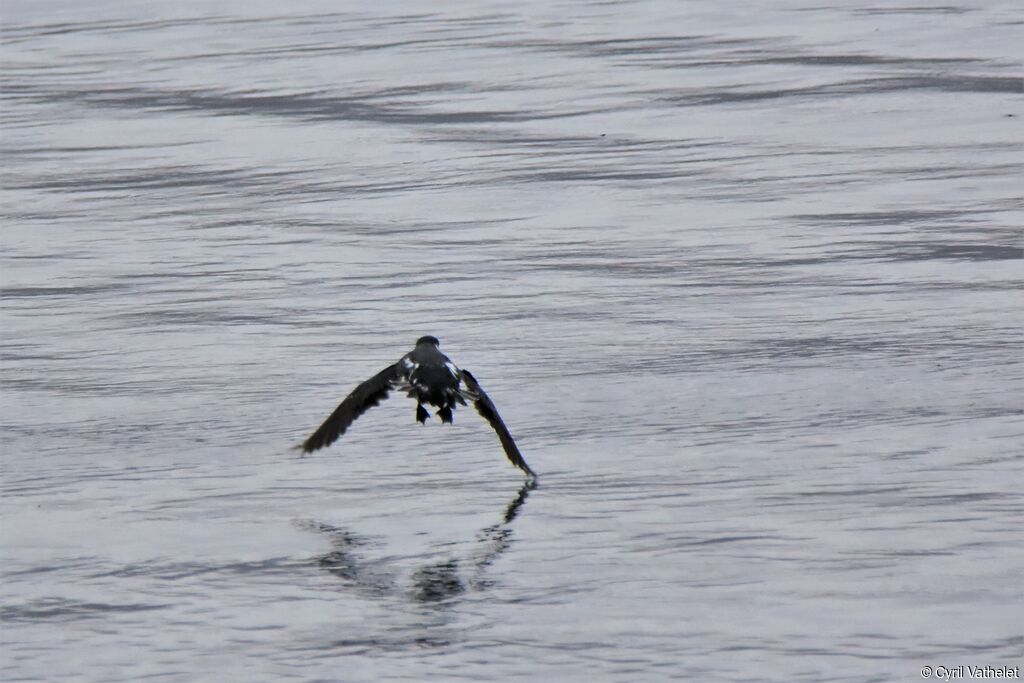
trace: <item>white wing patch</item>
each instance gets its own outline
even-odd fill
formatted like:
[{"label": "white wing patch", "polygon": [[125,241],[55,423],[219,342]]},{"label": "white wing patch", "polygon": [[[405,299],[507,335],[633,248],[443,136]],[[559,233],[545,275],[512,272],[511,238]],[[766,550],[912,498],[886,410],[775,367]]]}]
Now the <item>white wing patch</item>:
[{"label": "white wing patch", "polygon": [[460,370],[450,361],[446,361],[445,366],[449,372],[456,380],[460,380],[461,378]]}]

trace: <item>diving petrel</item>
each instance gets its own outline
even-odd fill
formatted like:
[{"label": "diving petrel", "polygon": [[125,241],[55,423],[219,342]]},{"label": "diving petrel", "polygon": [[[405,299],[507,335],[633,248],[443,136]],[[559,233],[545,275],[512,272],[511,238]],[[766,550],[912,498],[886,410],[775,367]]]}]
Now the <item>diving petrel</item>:
[{"label": "diving petrel", "polygon": [[493,428],[510,461],[530,477],[536,477],[520,453],[508,429],[500,417],[494,404],[470,372],[457,367],[439,349],[439,339],[429,335],[418,338],[415,348],[396,363],[356,387],[313,434],[300,446],[306,454],[329,445],[339,438],[360,415],[386,398],[391,390],[406,391],[408,397],[417,399],[416,418],[422,425],[429,416],[424,404],[435,406],[442,423],[452,423],[456,404],[466,405],[471,400],[477,411]]}]

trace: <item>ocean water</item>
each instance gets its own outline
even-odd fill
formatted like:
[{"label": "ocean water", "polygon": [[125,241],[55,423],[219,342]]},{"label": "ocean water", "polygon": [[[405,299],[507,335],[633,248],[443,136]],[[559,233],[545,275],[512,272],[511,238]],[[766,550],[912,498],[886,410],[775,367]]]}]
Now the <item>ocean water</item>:
[{"label": "ocean water", "polygon": [[[7,681],[271,680],[920,681],[922,667],[1023,665],[1024,423],[1021,7],[1015,2],[964,1],[938,6],[887,1],[476,3],[89,2],[8,0],[0,10],[2,205],[0,420],[2,463],[0,676]],[[333,447],[303,458],[293,450],[355,385],[395,361],[424,333],[485,386],[540,479],[531,487],[505,459],[495,436],[471,410],[458,410],[454,426],[416,425],[413,402],[396,396],[369,412]]]}]

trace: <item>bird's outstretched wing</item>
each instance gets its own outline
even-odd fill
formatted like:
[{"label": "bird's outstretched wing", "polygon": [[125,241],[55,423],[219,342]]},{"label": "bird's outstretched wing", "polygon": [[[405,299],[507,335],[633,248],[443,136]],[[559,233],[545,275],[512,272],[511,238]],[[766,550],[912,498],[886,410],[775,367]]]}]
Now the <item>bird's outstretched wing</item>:
[{"label": "bird's outstretched wing", "polygon": [[461,369],[461,376],[471,393],[476,396],[474,403],[476,409],[481,416],[486,419],[497,434],[507,456],[512,463],[532,478],[536,478],[536,474],[529,467],[517,447],[508,429],[500,417],[494,404],[481,387],[477,381],[469,371]]},{"label": "bird's outstretched wing", "polygon": [[369,409],[388,397],[394,381],[398,378],[398,364],[388,367],[370,379],[360,384],[346,397],[323,423],[301,446],[302,450],[308,453],[331,444],[346,431],[353,421]]}]

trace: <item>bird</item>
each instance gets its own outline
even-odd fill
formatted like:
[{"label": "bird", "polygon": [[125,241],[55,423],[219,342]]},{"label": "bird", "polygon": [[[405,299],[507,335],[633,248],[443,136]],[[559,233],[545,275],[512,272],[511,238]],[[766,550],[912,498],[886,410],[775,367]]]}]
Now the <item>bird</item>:
[{"label": "bird", "polygon": [[508,459],[531,479],[536,479],[537,475],[527,464],[491,399],[468,370],[459,368],[439,349],[440,343],[437,337],[428,334],[417,339],[414,348],[397,362],[356,386],[319,427],[299,447],[307,454],[332,444],[345,432],[358,417],[387,398],[392,390],[401,391],[417,401],[415,418],[422,425],[431,416],[424,405],[435,406],[443,425],[453,423],[453,413],[457,405],[473,404],[480,416],[486,420],[496,433]]}]

